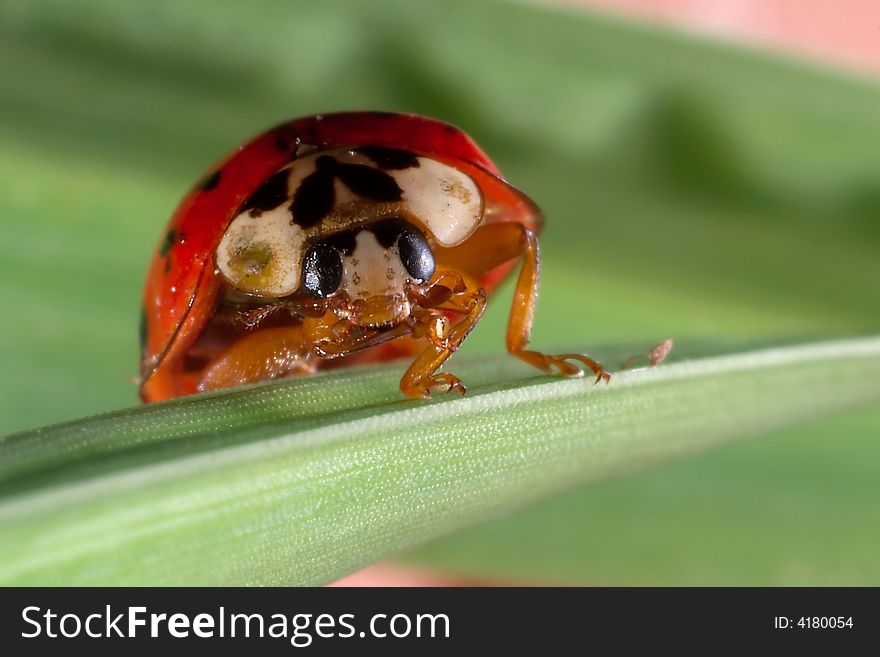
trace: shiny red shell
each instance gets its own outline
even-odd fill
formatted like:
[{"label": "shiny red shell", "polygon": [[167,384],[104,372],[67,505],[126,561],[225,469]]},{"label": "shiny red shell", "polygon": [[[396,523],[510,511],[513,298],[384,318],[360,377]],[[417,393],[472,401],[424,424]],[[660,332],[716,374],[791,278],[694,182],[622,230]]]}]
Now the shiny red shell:
[{"label": "shiny red shell", "polygon": [[[539,229],[540,213],[529,198],[504,181],[494,164],[466,133],[451,125],[418,115],[380,112],[345,112],[300,118],[272,128],[236,150],[212,168],[183,199],[163,233],[150,266],[144,291],[141,333],[141,396],[146,400],[187,394],[194,391],[179,379],[183,356],[200,334],[216,306],[223,284],[215,271],[212,255],[230,221],[235,217],[244,201],[272,174],[296,157],[297,150],[304,145],[330,148],[371,145],[397,148],[430,157],[467,173],[480,186],[487,210],[486,221],[516,221],[535,231]],[[514,265],[512,261],[489,272],[480,282],[490,292]],[[368,360],[380,360],[394,354],[394,348],[377,348]]]}]

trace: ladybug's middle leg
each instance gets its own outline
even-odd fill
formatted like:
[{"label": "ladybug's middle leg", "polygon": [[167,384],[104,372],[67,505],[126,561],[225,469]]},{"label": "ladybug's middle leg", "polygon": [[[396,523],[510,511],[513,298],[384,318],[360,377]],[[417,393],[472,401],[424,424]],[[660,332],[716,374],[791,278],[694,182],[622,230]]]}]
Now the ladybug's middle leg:
[{"label": "ladybug's middle leg", "polygon": [[539,275],[539,249],[536,234],[517,222],[502,222],[483,226],[462,245],[448,250],[444,255],[445,262],[475,278],[479,277],[504,263],[516,258],[522,258],[522,266],[516,283],[513,302],[509,318],[506,341],[507,350],[510,354],[543,371],[551,372],[555,369],[565,376],[582,376],[582,369],[569,361],[576,361],[590,369],[597,380],[610,380],[610,374],[598,363],[584,354],[571,354],[549,355],[527,349],[537,299]]}]

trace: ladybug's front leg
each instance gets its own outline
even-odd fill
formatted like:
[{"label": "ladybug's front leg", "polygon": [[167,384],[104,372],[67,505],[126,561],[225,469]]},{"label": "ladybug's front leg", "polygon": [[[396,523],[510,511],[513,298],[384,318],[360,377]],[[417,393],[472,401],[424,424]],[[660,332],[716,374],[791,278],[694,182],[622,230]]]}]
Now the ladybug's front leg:
[{"label": "ladybug's front leg", "polygon": [[[400,390],[408,396],[416,398],[427,398],[432,391],[457,391],[463,394],[466,388],[458,378],[448,373],[436,373],[442,364],[455,352],[480,319],[486,307],[486,293],[481,289],[466,289],[461,277],[453,273],[439,276],[439,280],[446,278],[457,279],[456,291],[436,283],[416,296],[422,307],[421,313],[417,318],[414,334],[425,338],[429,346],[418,355],[400,380]],[[467,314],[464,318],[453,324],[437,309],[444,309]]]}]

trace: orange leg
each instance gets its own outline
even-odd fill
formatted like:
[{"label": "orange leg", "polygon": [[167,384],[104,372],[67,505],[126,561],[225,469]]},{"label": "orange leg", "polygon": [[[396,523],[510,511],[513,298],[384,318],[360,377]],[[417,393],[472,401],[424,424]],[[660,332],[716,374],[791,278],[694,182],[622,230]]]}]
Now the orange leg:
[{"label": "orange leg", "polygon": [[594,373],[596,382],[602,379],[610,381],[610,374],[599,363],[585,355],[577,354],[546,355],[536,351],[527,350],[537,298],[539,275],[539,246],[534,233],[517,224],[504,224],[518,226],[522,248],[523,262],[515,289],[513,304],[509,320],[506,343],[508,351],[525,362],[545,372],[550,372],[555,368],[564,376],[580,376],[584,373],[581,368],[567,361],[573,360],[587,366]]},{"label": "orange leg", "polygon": [[[433,391],[450,391],[455,390],[463,394],[467,390],[460,380],[452,374],[435,372],[458,348],[480,319],[486,307],[486,293],[481,289],[466,291],[461,287],[455,286],[461,291],[456,293],[447,288],[449,295],[443,294],[437,296],[447,298],[433,307],[438,310],[446,309],[466,313],[465,317],[452,326],[444,314],[427,309],[417,316],[417,325],[413,330],[414,334],[424,336],[428,343],[428,347],[418,355],[400,380],[400,390],[408,396],[416,398],[425,398]],[[434,285],[426,290],[426,295],[421,297],[422,302],[430,299],[432,291],[438,292],[440,286]]]},{"label": "orange leg", "polygon": [[516,257],[522,257],[523,263],[517,280],[507,333],[506,346],[510,354],[545,372],[551,372],[555,369],[567,376],[582,376],[583,370],[569,361],[576,361],[589,368],[596,377],[596,381],[610,379],[610,374],[597,362],[585,355],[576,354],[547,355],[527,349],[537,298],[539,275],[539,248],[536,235],[521,224],[513,222],[484,225],[460,247],[441,251],[438,255],[438,263],[465,272],[471,277],[475,278]]},{"label": "orange leg", "polygon": [[293,326],[259,329],[238,340],[210,362],[201,373],[198,384],[198,391],[202,392],[237,386],[299,373],[309,373],[314,371],[316,366],[315,360],[309,356],[310,345],[302,324]]}]

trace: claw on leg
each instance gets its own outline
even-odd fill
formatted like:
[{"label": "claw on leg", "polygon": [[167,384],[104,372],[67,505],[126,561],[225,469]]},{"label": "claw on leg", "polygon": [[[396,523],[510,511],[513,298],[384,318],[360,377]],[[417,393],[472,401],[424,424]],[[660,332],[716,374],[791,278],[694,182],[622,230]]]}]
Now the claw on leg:
[{"label": "claw on leg", "polygon": [[[610,381],[611,375],[601,364],[586,355],[580,354],[564,354],[552,357],[563,361],[571,360],[575,360],[583,364],[592,371],[595,377],[594,383],[597,383],[601,380]],[[580,374],[583,374],[582,369]]]},{"label": "claw on leg", "polygon": [[539,352],[526,350],[512,353],[525,362],[541,370],[549,373],[555,368],[561,375],[572,377],[579,377],[583,375],[583,369],[567,361],[576,361],[587,367],[595,376],[594,384],[602,380],[609,381],[611,375],[601,364],[585,355],[577,354],[546,355]]},{"label": "claw on leg", "polygon": [[466,392],[466,387],[457,377],[449,373],[435,373],[430,377],[427,383],[429,390],[434,390],[442,392],[458,391],[463,396]]},{"label": "claw on leg", "polygon": [[431,396],[432,392],[440,392],[444,393],[449,392],[456,391],[462,395],[466,394],[466,386],[455,376],[449,373],[441,372],[443,373],[435,373],[420,379],[401,382],[401,389],[408,397],[425,399]]}]

